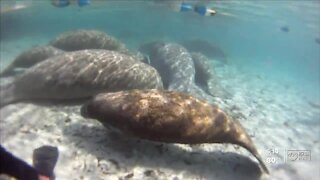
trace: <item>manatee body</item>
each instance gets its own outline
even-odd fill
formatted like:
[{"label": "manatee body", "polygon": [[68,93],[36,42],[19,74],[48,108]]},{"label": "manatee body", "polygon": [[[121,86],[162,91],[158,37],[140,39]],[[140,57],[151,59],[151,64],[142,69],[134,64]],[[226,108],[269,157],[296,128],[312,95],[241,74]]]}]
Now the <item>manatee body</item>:
[{"label": "manatee body", "polygon": [[[207,57],[201,53],[191,53],[192,59],[194,63],[195,69],[195,83],[200,87],[205,90],[208,94],[211,94],[209,86],[209,81],[214,79],[214,73],[212,68]],[[215,83],[217,83],[216,81]]]},{"label": "manatee body", "polygon": [[215,74],[214,70],[212,67],[212,65],[207,57],[201,53],[193,53],[195,52],[191,53],[195,68],[195,83],[200,87],[208,94],[212,96],[214,96],[226,98],[231,98],[232,94],[222,87],[220,82]]},{"label": "manatee body", "polygon": [[104,32],[99,31],[95,30],[74,30],[76,31],[72,31],[63,33],[50,42],[51,45],[57,48],[67,51],[74,51],[88,49],[101,49],[112,50],[121,52],[125,52],[129,51],[125,48],[125,45],[118,40]]},{"label": "manatee body", "polygon": [[28,68],[34,65],[39,62],[43,61],[48,58],[51,57],[64,53],[65,52],[52,46],[41,46],[43,47],[39,47],[33,48],[22,53],[2,72],[1,72],[0,76],[7,76],[14,75],[15,73],[15,68]]},{"label": "manatee body", "polygon": [[112,93],[103,93],[96,96],[81,108],[81,114],[85,117],[96,119],[107,127],[111,126],[127,134],[140,138],[155,141],[169,143],[197,144],[204,143],[230,143],[239,145],[245,148],[253,154],[258,160],[265,171],[268,172],[267,168],[261,158],[251,139],[244,129],[238,121],[233,120],[217,107],[196,98],[180,92],[157,90],[131,90]]},{"label": "manatee body", "polygon": [[168,89],[178,89],[184,90],[188,92],[189,86],[194,83],[195,69],[193,63],[192,58],[185,48],[177,44],[171,43],[166,43],[161,46],[156,47],[155,53],[151,55],[151,63],[155,68],[159,69],[160,74],[165,78],[163,78],[164,84],[168,85]]},{"label": "manatee body", "polygon": [[50,42],[51,45],[60,49],[67,51],[73,51],[89,49],[101,49],[117,51],[128,55],[132,56],[138,60],[143,61],[145,60],[145,57],[139,52],[134,51],[130,51],[126,48],[125,44],[121,43],[120,41],[104,32],[95,30],[76,30],[74,31],[66,32],[60,35]]},{"label": "manatee body", "polygon": [[14,81],[1,90],[1,106],[18,101],[27,100],[42,100],[40,99],[65,100],[87,98],[102,92],[109,92],[132,89],[145,89],[162,88],[162,82],[159,74],[154,68],[135,59],[130,56],[125,55],[118,52],[105,50],[83,50],[79,51],[70,52],[55,56],[37,64],[28,70]]},{"label": "manatee body", "polygon": [[209,95],[205,92],[198,86],[195,83],[195,73],[196,75],[194,63],[190,54],[183,46],[174,43],[170,43],[154,42],[143,47],[142,52],[148,53],[151,61],[151,65],[157,69],[161,76],[165,87],[169,90],[175,90],[187,93],[193,95],[202,99],[210,99]]},{"label": "manatee body", "polygon": [[197,39],[193,39],[195,40],[190,40],[182,42],[181,44],[187,49],[191,52],[198,52],[203,54],[210,58],[212,58],[219,61],[224,64],[228,63],[227,56],[224,51],[220,48],[211,44],[211,43],[205,40]]}]

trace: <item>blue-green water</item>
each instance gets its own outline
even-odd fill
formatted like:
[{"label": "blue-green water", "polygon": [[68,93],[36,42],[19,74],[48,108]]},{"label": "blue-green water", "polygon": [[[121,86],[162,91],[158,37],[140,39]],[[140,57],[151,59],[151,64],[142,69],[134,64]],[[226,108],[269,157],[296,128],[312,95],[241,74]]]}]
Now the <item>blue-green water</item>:
[{"label": "blue-green water", "polygon": [[[8,41],[26,36],[44,37],[50,39],[65,31],[77,29],[96,29],[105,31],[124,42],[131,48],[137,48],[141,42],[164,38],[174,41],[179,41],[191,39],[199,39],[206,40],[216,46],[220,47],[227,55],[231,62],[265,74],[276,79],[289,79],[296,87],[301,87],[310,94],[319,98],[320,58],[320,45],[314,41],[320,36],[319,1],[257,1],[213,1],[209,3],[220,13],[213,17],[203,17],[193,13],[178,13],[159,3],[155,4],[149,1],[93,1],[91,6],[80,8],[75,5],[65,8],[54,8],[49,2],[33,1],[31,7],[20,11],[1,14],[1,41]],[[283,32],[280,28],[287,25],[289,32]]]},{"label": "blue-green water", "polygon": [[[320,82],[320,45],[316,39],[320,40],[320,1],[210,1],[207,5],[214,8],[218,13],[211,17],[204,17],[194,13],[183,13],[175,11],[162,2],[146,1],[92,1],[92,5],[80,8],[76,4],[65,8],[57,8],[52,6],[49,1],[34,0],[32,1],[16,1],[29,4],[29,8],[2,13],[0,19],[0,32],[1,38],[0,45],[0,65],[5,65],[12,61],[19,53],[34,46],[44,45],[63,32],[80,29],[93,29],[103,31],[125,43],[131,50],[137,50],[142,43],[155,40],[163,40],[175,42],[181,42],[189,40],[204,40],[223,51],[229,63],[217,70],[225,89],[232,87],[233,98],[231,102],[240,107],[241,111],[249,120],[241,122],[251,132],[257,131],[255,142],[265,159],[264,149],[274,146],[286,149],[294,149],[311,150],[317,154],[319,150]],[[235,67],[248,74],[252,74],[252,78],[235,73],[231,69]],[[282,27],[288,27],[288,32],[284,31]],[[319,162],[319,155],[313,157]],[[2,6],[9,1],[1,1]],[[10,141],[5,141],[6,145],[10,145]],[[229,82],[238,82],[233,84]]]}]

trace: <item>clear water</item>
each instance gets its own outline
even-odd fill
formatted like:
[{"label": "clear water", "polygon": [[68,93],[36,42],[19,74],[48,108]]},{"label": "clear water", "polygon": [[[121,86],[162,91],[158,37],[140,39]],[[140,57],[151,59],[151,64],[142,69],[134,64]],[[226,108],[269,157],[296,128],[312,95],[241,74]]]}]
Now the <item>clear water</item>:
[{"label": "clear water", "polygon": [[[273,119],[299,121],[303,124],[304,122],[312,122],[310,127],[315,129],[314,134],[302,141],[312,141],[312,145],[304,146],[300,144],[296,146],[283,145],[282,148],[310,150],[306,148],[318,149],[319,145],[320,99],[320,43],[315,41],[320,38],[320,1],[211,1],[205,3],[217,10],[218,14],[211,17],[204,17],[194,13],[185,13],[177,12],[166,6],[168,2],[140,1],[92,1],[92,5],[81,8],[75,5],[64,8],[56,8],[46,1],[35,0],[33,1],[17,1],[21,3],[26,3],[29,7],[24,9],[2,13],[0,29],[1,41],[0,58],[1,70],[8,64],[21,52],[32,47],[46,44],[52,39],[63,32],[78,29],[93,29],[104,31],[122,41],[131,49],[138,49],[139,45],[145,42],[160,39],[169,40],[175,42],[181,42],[185,40],[201,39],[207,41],[223,50],[232,66],[254,76],[265,77],[261,80],[253,81],[257,84],[246,85],[245,79],[241,84],[233,84],[228,86],[241,87],[245,86],[252,87],[253,95],[256,87],[262,87],[266,80],[278,86],[269,85],[271,90],[267,96],[276,101],[283,101],[277,97],[285,99],[282,103],[298,112],[306,112],[311,116],[297,115],[288,111],[285,117],[275,115]],[[299,106],[300,100],[292,99],[287,99],[283,96],[293,97],[298,96],[303,103]],[[319,168],[319,159],[318,154],[313,154]],[[287,129],[281,126],[279,131],[286,134]],[[285,26],[289,28],[288,33],[280,29]],[[9,1],[1,1],[1,6],[7,5]],[[276,110],[283,111],[278,109],[267,111],[277,114]],[[307,124],[301,132],[306,132],[308,128]],[[282,89],[291,89],[284,93]]]}]

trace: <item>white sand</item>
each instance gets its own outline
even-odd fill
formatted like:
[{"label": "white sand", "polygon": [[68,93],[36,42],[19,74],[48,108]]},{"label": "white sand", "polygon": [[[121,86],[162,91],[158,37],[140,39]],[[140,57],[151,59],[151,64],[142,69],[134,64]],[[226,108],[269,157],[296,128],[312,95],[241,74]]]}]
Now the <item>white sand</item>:
[{"label": "white sand", "polygon": [[[1,144],[16,155],[31,164],[32,150],[42,145],[53,145],[59,147],[60,155],[56,170],[57,179],[191,179],[259,179],[259,168],[255,160],[245,149],[230,145],[209,144],[196,146],[178,145],[163,145],[131,138],[112,133],[105,128],[97,121],[83,118],[79,115],[79,107],[47,107],[24,103],[20,103],[4,107],[0,110],[1,118]],[[248,131],[265,161],[270,157],[276,157],[277,163],[266,163],[271,172],[271,176],[263,176],[262,179],[319,179],[319,133],[319,122],[314,119],[320,117],[319,109],[310,105],[303,97],[301,93],[292,88],[270,81],[267,77],[255,75],[246,71],[241,72],[233,66],[226,66],[215,69],[221,79],[222,85],[234,96],[229,99],[216,98],[216,102],[222,107],[230,110],[241,122]],[[291,162],[285,161],[285,150],[311,150],[311,161],[301,161]],[[275,149],[276,147],[280,153],[269,156],[268,149]]]}]

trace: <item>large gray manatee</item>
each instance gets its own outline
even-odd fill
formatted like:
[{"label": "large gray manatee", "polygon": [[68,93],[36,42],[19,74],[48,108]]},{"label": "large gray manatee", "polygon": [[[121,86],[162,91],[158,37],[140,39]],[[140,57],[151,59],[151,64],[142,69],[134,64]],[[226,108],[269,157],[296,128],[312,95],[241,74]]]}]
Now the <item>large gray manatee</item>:
[{"label": "large gray manatee", "polygon": [[164,87],[169,90],[174,90],[187,93],[195,96],[201,99],[208,99],[211,97],[206,92],[196,85],[195,79],[196,71],[194,63],[191,54],[182,46],[178,44],[174,43],[152,42],[141,46],[140,50],[145,53],[149,55],[150,59],[150,64],[157,69],[160,74],[164,84]]},{"label": "large gray manatee", "polygon": [[67,51],[74,51],[88,49],[102,49],[118,51],[126,51],[125,45],[115,38],[111,36],[104,32],[95,30],[84,30],[80,29],[82,30],[77,30],[73,31],[65,32],[58,36],[50,42],[50,46],[51,45],[57,48]]},{"label": "large gray manatee", "polygon": [[63,50],[66,51],[73,51],[89,49],[101,49],[117,51],[134,57],[142,62],[145,58],[138,52],[127,49],[126,45],[116,38],[102,31],[94,30],[79,29],[79,30],[70,31],[62,33],[50,42],[50,45]]},{"label": "large gray manatee", "polygon": [[162,80],[156,69],[129,56],[118,52],[106,50],[82,50],[62,54],[48,59],[37,64],[29,69],[23,74],[12,82],[1,89],[0,94],[0,106],[24,100],[70,100],[88,98],[102,92],[112,92],[121,90],[138,89],[163,89]]}]

